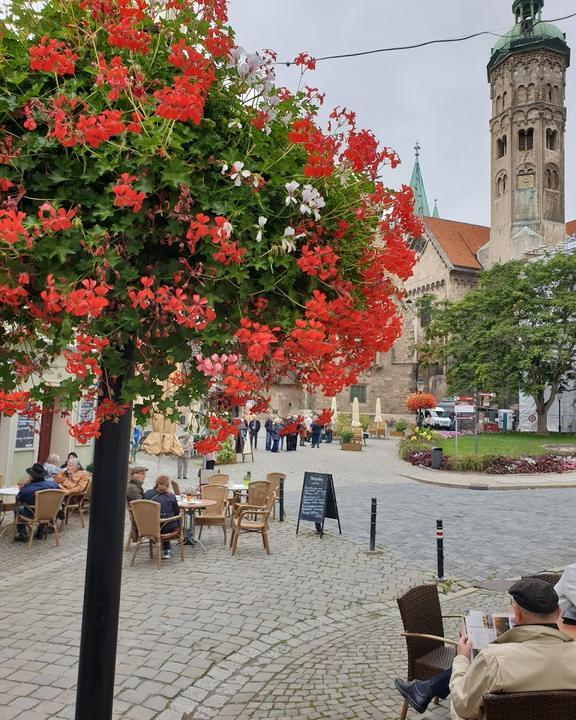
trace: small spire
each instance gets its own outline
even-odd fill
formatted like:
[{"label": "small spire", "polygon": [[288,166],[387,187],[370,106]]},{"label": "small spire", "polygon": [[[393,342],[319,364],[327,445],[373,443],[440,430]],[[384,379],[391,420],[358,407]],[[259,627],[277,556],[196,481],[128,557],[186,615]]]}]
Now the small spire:
[{"label": "small spire", "polygon": [[415,153],[415,161],[410,186],[414,195],[414,212],[420,216],[428,216],[430,215],[428,203],[419,161],[421,145],[417,141],[414,147]]},{"label": "small spire", "polygon": [[433,216],[434,218],[438,218],[440,217],[437,203],[438,202],[436,198],[434,201],[434,205]]}]

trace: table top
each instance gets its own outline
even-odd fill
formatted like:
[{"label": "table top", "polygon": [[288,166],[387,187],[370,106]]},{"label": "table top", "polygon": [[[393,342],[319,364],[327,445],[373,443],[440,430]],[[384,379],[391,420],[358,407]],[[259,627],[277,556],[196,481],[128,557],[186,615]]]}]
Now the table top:
[{"label": "table top", "polygon": [[19,493],[20,489],[19,487],[0,487],[0,495],[11,496],[15,496]]},{"label": "table top", "polygon": [[248,487],[246,486],[242,483],[228,483],[227,487],[231,490],[231,491],[236,492],[248,491]]},{"label": "table top", "polygon": [[181,500],[177,500],[180,507],[187,510],[202,509],[215,505],[218,501],[213,500],[195,499],[191,501],[188,501],[185,499]]}]

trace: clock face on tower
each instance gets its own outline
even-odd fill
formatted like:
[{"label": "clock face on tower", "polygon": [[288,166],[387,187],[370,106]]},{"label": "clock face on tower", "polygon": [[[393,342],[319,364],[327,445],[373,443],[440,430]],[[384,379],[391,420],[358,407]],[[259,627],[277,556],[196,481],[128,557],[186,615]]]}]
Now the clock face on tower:
[{"label": "clock face on tower", "polygon": [[519,190],[528,189],[533,189],[535,186],[535,175],[532,171],[528,173],[523,173],[518,175],[518,182],[517,186]]}]

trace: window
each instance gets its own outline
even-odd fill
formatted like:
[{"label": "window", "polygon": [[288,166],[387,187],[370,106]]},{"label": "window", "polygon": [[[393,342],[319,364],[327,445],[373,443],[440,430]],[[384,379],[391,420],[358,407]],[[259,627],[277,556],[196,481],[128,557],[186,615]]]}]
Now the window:
[{"label": "window", "polygon": [[546,131],[546,148],[550,150],[556,150],[558,143],[558,133],[556,130],[548,129]]},{"label": "window", "polygon": [[501,196],[506,194],[507,188],[507,174],[503,174],[498,177],[497,182],[497,196]]},{"label": "window", "polygon": [[497,141],[497,154],[498,158],[504,157],[507,153],[507,136],[505,135]]},{"label": "window", "polygon": [[549,83],[548,85],[547,83],[545,91],[546,95],[546,100],[550,102],[552,101],[553,97],[552,87]]},{"label": "window", "polygon": [[533,149],[533,144],[534,132],[533,127],[525,130],[520,130],[518,134],[518,149],[521,151],[528,151]]},{"label": "window", "polygon": [[508,95],[507,91],[505,91],[502,96],[503,104],[503,108],[506,108],[508,100]]},{"label": "window", "polygon": [[535,181],[535,173],[533,169],[523,169],[518,173],[517,187],[519,190],[523,190],[534,189],[536,184]]},{"label": "window", "polygon": [[551,167],[546,169],[546,189],[557,190],[559,189],[559,174],[556,168]]},{"label": "window", "polygon": [[366,403],[366,385],[352,385],[350,388],[350,402],[353,402],[356,397],[359,403]]},{"label": "window", "polygon": [[517,100],[518,104],[525,104],[527,99],[527,93],[526,88],[524,85],[520,85],[517,90]]}]

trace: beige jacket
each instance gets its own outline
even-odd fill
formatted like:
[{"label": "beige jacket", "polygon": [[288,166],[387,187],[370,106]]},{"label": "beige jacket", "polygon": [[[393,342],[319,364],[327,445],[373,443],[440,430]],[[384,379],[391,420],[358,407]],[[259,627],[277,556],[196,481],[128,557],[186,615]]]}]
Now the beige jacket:
[{"label": "beige jacket", "polygon": [[453,720],[476,720],[484,717],[482,699],[484,694],[497,691],[514,692],[560,689],[576,690],[576,644],[571,637],[553,628],[537,625],[522,625],[514,628],[503,634],[493,643],[482,650],[472,662],[464,656],[457,656],[454,660],[450,684]]}]

